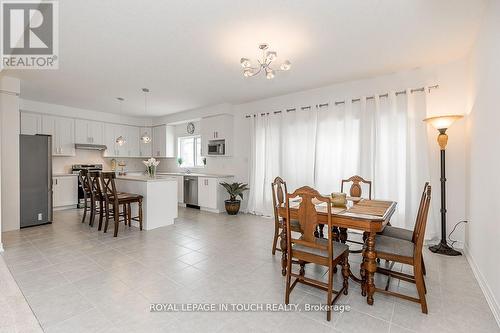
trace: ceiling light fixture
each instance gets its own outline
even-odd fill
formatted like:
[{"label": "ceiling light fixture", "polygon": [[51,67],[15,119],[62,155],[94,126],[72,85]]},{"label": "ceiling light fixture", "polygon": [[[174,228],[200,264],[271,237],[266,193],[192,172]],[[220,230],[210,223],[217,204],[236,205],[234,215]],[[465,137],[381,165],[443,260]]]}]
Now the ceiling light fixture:
[{"label": "ceiling light fixture", "polygon": [[243,75],[246,77],[250,77],[254,76],[258,74],[262,71],[266,74],[266,79],[273,79],[277,71],[286,71],[290,70],[291,66],[290,61],[286,60],[280,65],[279,69],[275,69],[271,68],[271,63],[276,60],[278,54],[274,51],[268,51],[269,45],[267,44],[260,44],[258,49],[262,50],[262,58],[257,60],[259,65],[253,68],[251,61],[247,58],[241,58],[240,63],[243,68]]},{"label": "ceiling light fixture", "polygon": [[[115,139],[116,144],[120,145],[118,146],[122,146],[126,143],[126,139],[121,135]],[[121,97],[117,97],[118,102],[119,100],[120,106],[120,111],[119,109],[120,116],[122,113],[122,104],[124,100],[125,99]]]},{"label": "ceiling light fixture", "polygon": [[[140,141],[146,144],[147,144],[151,142],[151,138],[147,132],[146,130],[141,136]],[[147,94],[151,91],[147,88],[142,88],[142,90],[144,93],[144,104],[145,114],[147,117]]]}]

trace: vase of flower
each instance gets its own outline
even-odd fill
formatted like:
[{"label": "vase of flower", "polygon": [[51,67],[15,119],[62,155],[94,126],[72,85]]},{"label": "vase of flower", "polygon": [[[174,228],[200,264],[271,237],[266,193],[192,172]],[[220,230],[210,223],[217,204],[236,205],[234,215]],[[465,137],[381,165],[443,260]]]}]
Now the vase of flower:
[{"label": "vase of flower", "polygon": [[146,167],[146,171],[149,177],[151,178],[155,178],[156,174],[156,170],[158,165],[159,165],[160,161],[158,161],[154,158],[153,157],[144,162],[143,160],[143,163]]}]

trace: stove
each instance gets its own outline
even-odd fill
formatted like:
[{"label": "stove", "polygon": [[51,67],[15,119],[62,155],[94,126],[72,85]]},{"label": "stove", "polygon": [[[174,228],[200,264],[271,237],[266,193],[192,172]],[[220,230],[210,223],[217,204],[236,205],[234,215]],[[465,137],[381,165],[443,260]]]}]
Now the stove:
[{"label": "stove", "polygon": [[[75,174],[79,174],[80,170],[98,171],[102,171],[103,167],[102,164],[74,164],[76,165],[72,165],[72,173]],[[84,200],[83,187],[80,181],[80,179],[78,179],[78,208],[83,208],[84,206]]]}]

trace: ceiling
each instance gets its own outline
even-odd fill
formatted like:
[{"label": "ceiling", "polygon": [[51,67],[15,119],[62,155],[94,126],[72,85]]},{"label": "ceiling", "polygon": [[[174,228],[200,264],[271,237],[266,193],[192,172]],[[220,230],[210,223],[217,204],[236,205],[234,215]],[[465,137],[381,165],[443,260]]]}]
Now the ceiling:
[{"label": "ceiling", "polygon": [[[220,103],[239,103],[349,80],[358,79],[431,64],[443,63],[466,56],[475,39],[486,1],[470,0],[415,0],[411,1],[379,0],[318,0],[312,1],[290,0],[271,1],[197,0],[142,1],[132,0],[67,0],[59,2],[60,38],[59,70],[37,70],[9,71],[8,75],[22,78],[21,92],[22,98],[94,110],[119,113],[118,96],[125,97],[122,112],[131,115],[144,115],[144,99],[141,87],[148,87],[151,91],[147,115],[162,115]],[[293,68],[288,72],[278,73],[275,79],[267,80],[263,75],[247,79],[242,76],[239,60],[242,56],[254,59],[259,55],[258,44],[266,41],[278,54],[278,60],[290,59]]]}]

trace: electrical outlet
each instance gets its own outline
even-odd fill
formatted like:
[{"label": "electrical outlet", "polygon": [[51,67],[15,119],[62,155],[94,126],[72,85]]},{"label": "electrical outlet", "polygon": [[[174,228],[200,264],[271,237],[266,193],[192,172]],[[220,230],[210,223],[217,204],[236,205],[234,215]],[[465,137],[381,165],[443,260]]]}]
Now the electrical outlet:
[{"label": "electrical outlet", "polygon": [[41,221],[43,217],[42,213],[39,213],[38,216],[38,221]]}]

